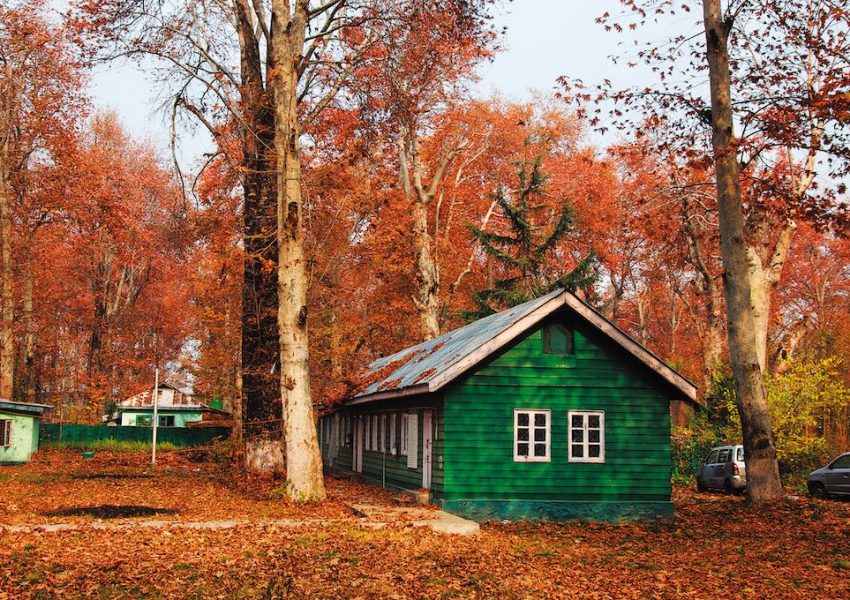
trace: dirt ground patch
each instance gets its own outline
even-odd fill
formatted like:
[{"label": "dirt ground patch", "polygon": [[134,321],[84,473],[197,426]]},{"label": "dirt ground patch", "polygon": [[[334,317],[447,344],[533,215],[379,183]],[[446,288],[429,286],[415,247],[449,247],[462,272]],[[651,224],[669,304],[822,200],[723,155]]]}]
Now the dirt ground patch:
[{"label": "dirt ground patch", "polygon": [[[257,483],[231,479],[205,464],[200,471],[155,471],[152,478],[87,480],[67,476],[70,469],[95,469],[94,465],[69,462],[46,460],[16,471],[19,477],[10,478],[8,469],[0,471],[0,497],[3,503],[19,502],[18,510],[0,514],[0,521],[20,523],[51,519],[35,513],[60,506],[61,488],[66,490],[64,506],[90,505],[92,496],[82,488],[95,485],[100,504],[130,504],[150,493],[154,495],[141,505],[180,508],[179,518],[234,518],[339,516],[320,525],[293,528],[253,525],[217,530],[131,528],[120,532],[94,529],[45,533],[0,533],[0,597],[21,598],[246,598],[374,598],[536,597],[643,598],[743,598],[850,597],[850,503],[791,498],[757,510],[746,507],[741,498],[676,490],[677,518],[671,521],[618,524],[486,524],[478,538],[447,537],[401,523],[381,530],[364,529],[346,507],[346,500],[391,503],[391,495],[356,482],[329,479],[330,501],[302,508],[275,497],[275,482]],[[143,469],[105,461],[100,470]],[[37,492],[47,487],[41,507]]]}]

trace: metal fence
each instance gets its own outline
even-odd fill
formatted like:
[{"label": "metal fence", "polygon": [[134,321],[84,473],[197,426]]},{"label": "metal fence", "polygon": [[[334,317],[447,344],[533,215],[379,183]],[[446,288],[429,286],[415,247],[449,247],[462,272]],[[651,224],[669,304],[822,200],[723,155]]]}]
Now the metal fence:
[{"label": "metal fence", "polygon": [[[79,443],[83,444],[105,440],[109,440],[150,443],[152,434],[151,427],[90,425],[42,423],[40,427],[40,442],[45,443],[56,443],[60,441],[60,426],[61,428],[61,443]],[[187,447],[204,445],[214,440],[227,438],[230,432],[228,428],[208,427],[203,428],[159,427],[157,431],[157,441],[170,443],[176,446]]]}]

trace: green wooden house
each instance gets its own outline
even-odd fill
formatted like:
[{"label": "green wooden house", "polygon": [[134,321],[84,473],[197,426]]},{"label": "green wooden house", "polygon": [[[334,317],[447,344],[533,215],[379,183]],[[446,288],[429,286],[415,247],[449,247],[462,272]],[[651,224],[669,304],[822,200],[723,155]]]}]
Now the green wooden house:
[{"label": "green wooden house", "polygon": [[0,464],[15,464],[28,462],[32,454],[38,450],[40,421],[48,405],[24,403],[0,399]]},{"label": "green wooden house", "polygon": [[319,435],[323,458],[327,468],[353,471],[385,487],[404,490],[427,490],[431,501],[448,511],[480,521],[494,519],[563,520],[573,518],[611,520],[672,514],[670,426],[672,414],[683,414],[682,406],[696,406],[696,387],[689,381],[570,292],[559,290],[374,362],[367,377],[371,384],[336,411],[319,419]]}]

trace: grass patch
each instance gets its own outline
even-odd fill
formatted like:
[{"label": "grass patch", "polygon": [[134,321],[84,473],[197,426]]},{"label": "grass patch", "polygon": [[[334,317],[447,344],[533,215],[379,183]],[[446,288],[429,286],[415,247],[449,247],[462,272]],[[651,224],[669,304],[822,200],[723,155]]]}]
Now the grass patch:
[{"label": "grass patch", "polygon": [[[48,442],[42,444],[42,448],[69,449],[84,451],[135,452],[151,452],[151,443],[144,441],[133,441],[109,439],[101,439],[103,440]],[[179,447],[169,442],[157,442],[157,451],[170,451],[177,450]]]}]

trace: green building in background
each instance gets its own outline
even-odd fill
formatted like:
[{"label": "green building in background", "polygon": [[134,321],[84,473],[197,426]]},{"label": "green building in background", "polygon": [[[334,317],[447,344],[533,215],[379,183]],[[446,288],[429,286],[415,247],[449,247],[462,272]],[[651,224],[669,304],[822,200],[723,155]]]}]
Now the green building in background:
[{"label": "green building in background", "polygon": [[443,509],[479,521],[494,519],[564,520],[569,519],[612,520],[671,515],[671,421],[681,422],[696,405],[696,386],[569,291],[559,290],[374,362],[365,378],[371,384],[339,409],[320,418],[319,433],[323,460],[328,468],[354,471],[366,479],[393,489],[418,491]]},{"label": "green building in background", "polygon": [[32,454],[38,450],[40,421],[48,405],[23,403],[0,399],[0,464],[16,464],[28,462]]},{"label": "green building in background", "polygon": [[[215,399],[208,404],[198,402],[191,390],[168,382],[162,382],[157,389],[157,409],[158,427],[186,427],[230,418],[230,413],[224,411],[220,400]],[[153,422],[153,385],[118,403],[113,414],[108,416],[108,423],[126,427],[151,427]]]}]

